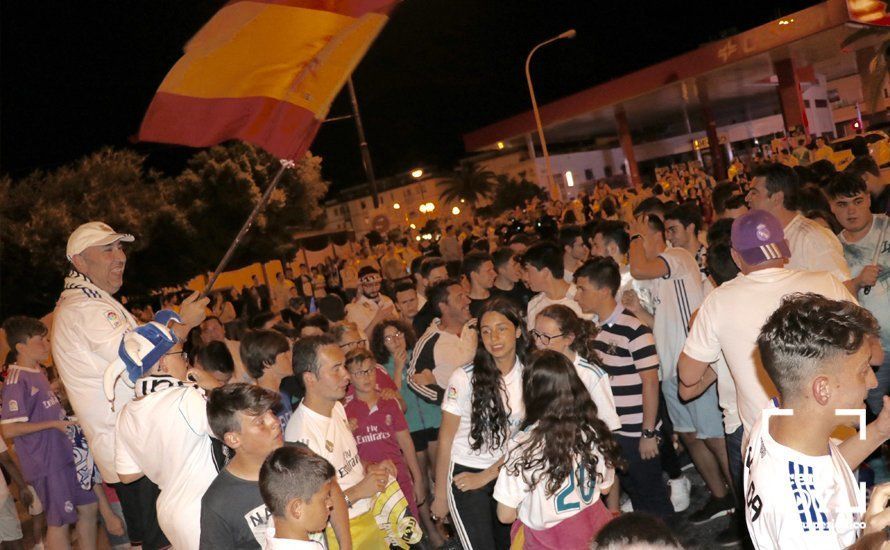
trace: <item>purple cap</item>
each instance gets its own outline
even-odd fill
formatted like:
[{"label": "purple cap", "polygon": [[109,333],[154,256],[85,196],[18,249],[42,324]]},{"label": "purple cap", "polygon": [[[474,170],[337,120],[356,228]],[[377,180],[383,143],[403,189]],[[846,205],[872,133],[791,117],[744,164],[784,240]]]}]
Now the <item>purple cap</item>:
[{"label": "purple cap", "polygon": [[790,259],[791,253],[785,238],[781,222],[773,215],[763,210],[751,210],[733,221],[731,232],[731,241],[732,247],[744,260],[747,264],[756,265],[768,261],[781,258]]}]

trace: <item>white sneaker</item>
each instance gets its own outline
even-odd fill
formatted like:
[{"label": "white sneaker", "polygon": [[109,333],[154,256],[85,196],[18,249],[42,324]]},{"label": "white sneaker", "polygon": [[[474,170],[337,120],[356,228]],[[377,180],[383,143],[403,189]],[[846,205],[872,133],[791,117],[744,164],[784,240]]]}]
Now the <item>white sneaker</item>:
[{"label": "white sneaker", "polygon": [[690,496],[691,482],[687,477],[682,476],[676,479],[669,479],[668,481],[670,488],[670,499],[675,512],[683,512],[690,506]]}]

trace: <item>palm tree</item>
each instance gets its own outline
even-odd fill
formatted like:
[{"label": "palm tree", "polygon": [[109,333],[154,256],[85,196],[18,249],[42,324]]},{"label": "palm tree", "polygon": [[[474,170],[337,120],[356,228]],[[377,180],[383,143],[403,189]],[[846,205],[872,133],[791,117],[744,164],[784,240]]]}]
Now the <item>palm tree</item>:
[{"label": "palm tree", "polygon": [[494,190],[495,174],[491,171],[481,169],[478,165],[466,163],[459,170],[446,179],[439,183],[441,201],[450,202],[462,200],[473,208],[482,199],[490,197]]}]

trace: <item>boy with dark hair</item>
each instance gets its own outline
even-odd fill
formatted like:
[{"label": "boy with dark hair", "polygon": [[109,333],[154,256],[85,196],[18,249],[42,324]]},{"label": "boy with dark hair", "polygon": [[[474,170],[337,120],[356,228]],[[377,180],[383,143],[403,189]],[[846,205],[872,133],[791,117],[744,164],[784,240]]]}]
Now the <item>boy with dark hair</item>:
[{"label": "boy with dark hair", "polygon": [[589,319],[580,309],[574,298],[576,291],[575,283],[565,282],[564,276],[563,252],[555,243],[548,241],[543,241],[530,246],[523,257],[523,265],[525,269],[525,281],[530,290],[537,293],[528,303],[527,312],[527,327],[531,330],[534,326],[535,318],[540,311],[552,304],[561,304],[568,307],[584,318]]},{"label": "boy with dark hair", "polygon": [[270,513],[263,502],[258,483],[261,466],[268,455],[283,444],[282,428],[272,409],[281,400],[277,393],[250,384],[238,383],[224,386],[211,393],[207,405],[207,416],[210,427],[215,436],[234,452],[234,457],[211,483],[201,500],[200,549],[213,550],[219,548],[242,550],[258,550],[264,546]]},{"label": "boy with dark hair", "polygon": [[418,312],[419,308],[419,298],[415,286],[407,281],[400,281],[394,288],[395,303],[398,308],[401,319],[407,323],[411,323]]},{"label": "boy with dark hair", "polygon": [[305,316],[304,316],[298,328],[300,338],[325,334],[330,330],[330,321],[322,315],[318,313],[311,313]]},{"label": "boy with dark hair", "polygon": [[668,210],[665,214],[663,221],[665,226],[666,239],[674,247],[684,248],[694,256],[701,270],[704,274],[707,268],[706,263],[707,250],[704,244],[700,242],[698,235],[703,226],[703,221],[701,213],[698,207],[690,202]]},{"label": "boy with dark hair", "polygon": [[886,214],[872,214],[870,210],[871,197],[865,183],[860,178],[848,173],[837,174],[830,180],[826,190],[832,212],[843,228],[838,237],[843,245],[845,258],[855,276],[853,280],[857,291],[855,295],[862,306],[869,310],[879,321],[881,326],[880,339],[885,352],[883,363],[876,372],[878,387],[868,393],[867,403],[874,414],[878,414],[882,405],[882,398],[890,386],[890,302],[890,217]]},{"label": "boy with dark hair", "polygon": [[31,486],[43,507],[47,529],[45,541],[49,548],[64,548],[70,546],[69,525],[76,524],[81,544],[95,544],[96,536],[97,497],[93,492],[82,488],[78,482],[72,445],[67,435],[70,424],[41,366],[49,358],[48,328],[38,320],[27,317],[11,317],[2,324],[10,347],[10,357],[14,362],[9,367],[2,393],[2,418],[3,436],[14,441],[25,481]]},{"label": "boy with dark hair", "polygon": [[[652,280],[655,309],[651,324],[658,354],[663,395],[670,420],[712,495],[705,506],[690,518],[695,523],[702,523],[731,512],[733,505],[726,483],[728,468],[724,437],[724,427],[719,407],[716,387],[711,387],[695,399],[685,402],[680,399],[677,365],[688,331],[691,315],[700,305],[704,296],[702,275],[694,256],[685,248],[666,246],[663,221],[650,215],[634,221],[631,227],[631,242],[629,254],[631,274],[635,279]],[[634,293],[625,293],[622,300],[627,307],[645,322],[649,323],[646,313],[634,299]]]},{"label": "boy with dark hair", "polygon": [[225,343],[218,341],[213,341],[198,349],[195,358],[195,367],[207,372],[222,384],[228,383],[234,375],[234,362],[228,348]]},{"label": "boy with dark hair", "polygon": [[488,253],[474,251],[465,255],[461,268],[461,275],[466,278],[469,284],[470,312],[475,317],[491,294],[491,289],[497,276],[492,258]]},{"label": "boy with dark hair", "polygon": [[274,525],[270,523],[268,528],[265,548],[269,550],[283,549],[324,550],[324,545],[309,538],[310,534],[323,531],[327,525],[332,507],[332,487],[336,471],[329,462],[303,446],[286,446],[273,451],[262,465],[259,477],[259,487],[265,503],[274,520]]},{"label": "boy with dark hair", "polygon": [[527,309],[528,302],[534,294],[522,283],[522,267],[516,259],[516,254],[510,247],[504,247],[497,250],[492,257],[497,276],[491,289],[491,297],[502,296],[512,300],[523,311]]},{"label": "boy with dark hair", "polygon": [[773,399],[753,426],[745,455],[746,518],[748,529],[756,548],[845,548],[854,543],[859,533],[856,522],[864,521],[859,510],[865,510],[864,492],[860,492],[853,470],[890,435],[890,398],[884,396],[883,412],[860,433],[837,445],[829,435],[840,426],[859,427],[864,417],[863,402],[869,389],[876,387],[876,380],[870,364],[871,339],[877,337],[879,328],[876,319],[865,309],[851,302],[831,299],[810,293],[788,295],[763,325],[757,340],[757,346],[764,368],[778,390],[780,401]]},{"label": "boy with dark hair", "polygon": [[844,170],[843,172],[860,177],[864,181],[871,196],[871,212],[875,214],[890,214],[890,183],[882,179],[881,175],[881,171],[876,162],[871,156],[866,155],[855,158]]},{"label": "boy with dark hair", "polygon": [[584,313],[597,315],[600,322],[594,345],[602,361],[602,367],[608,375],[621,425],[613,434],[628,465],[627,469],[620,473],[622,487],[629,495],[635,510],[650,512],[666,519],[673,511],[658,456],[659,450],[658,416],[660,393],[658,374],[659,360],[651,330],[616,300],[620,278],[617,264],[609,258],[595,257],[581,266],[574,276],[578,286],[576,299]]},{"label": "boy with dark hair", "polygon": [[420,335],[424,333],[437,315],[434,313],[433,308],[428,302],[428,291],[430,287],[436,283],[449,278],[449,273],[445,262],[442,258],[436,257],[430,257],[423,260],[420,266],[418,283],[419,309],[417,314],[411,322],[416,334]]},{"label": "boy with dark hair", "polygon": [[566,282],[573,283],[573,275],[575,270],[587,259],[590,254],[590,250],[584,240],[581,227],[574,225],[566,225],[561,228],[559,234],[559,243],[563,249],[563,278]]},{"label": "boy with dark hair", "polygon": [[268,330],[257,330],[247,332],[241,340],[240,353],[242,360],[249,375],[256,380],[257,385],[265,389],[280,393],[280,405],[275,409],[283,430],[292,413],[291,400],[289,396],[281,392],[281,382],[283,378],[293,375],[290,343],[286,337],[276,331]]}]

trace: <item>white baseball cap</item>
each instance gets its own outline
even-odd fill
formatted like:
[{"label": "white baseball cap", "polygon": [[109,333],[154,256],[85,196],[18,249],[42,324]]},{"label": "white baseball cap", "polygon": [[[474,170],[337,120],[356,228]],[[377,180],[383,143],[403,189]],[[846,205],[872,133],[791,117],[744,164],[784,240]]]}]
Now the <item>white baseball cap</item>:
[{"label": "white baseball cap", "polygon": [[136,238],[130,234],[124,234],[115,232],[110,226],[103,222],[93,221],[81,225],[74,230],[69,237],[66,249],[66,256],[69,261],[72,261],[73,256],[79,254],[89,247],[107,245],[118,241],[133,242]]}]

